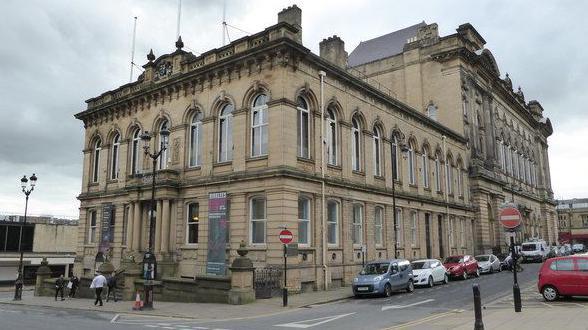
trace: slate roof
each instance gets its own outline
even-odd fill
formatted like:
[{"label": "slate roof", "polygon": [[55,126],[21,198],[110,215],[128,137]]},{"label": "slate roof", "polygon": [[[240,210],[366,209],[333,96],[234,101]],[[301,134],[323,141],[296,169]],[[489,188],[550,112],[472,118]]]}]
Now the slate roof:
[{"label": "slate roof", "polygon": [[348,58],[348,65],[352,67],[356,66],[402,53],[404,46],[408,39],[416,36],[418,29],[427,25],[424,21],[422,22],[394,32],[366,41],[361,42],[351,53]]}]

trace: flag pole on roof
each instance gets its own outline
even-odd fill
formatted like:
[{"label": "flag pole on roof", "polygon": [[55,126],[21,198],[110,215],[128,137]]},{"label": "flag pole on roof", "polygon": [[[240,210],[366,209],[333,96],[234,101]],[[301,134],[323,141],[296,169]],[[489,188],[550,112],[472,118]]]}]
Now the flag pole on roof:
[{"label": "flag pole on roof", "polygon": [[131,54],[130,71],[130,84],[133,80],[133,70],[135,63],[134,64],[135,45],[136,34],[137,20],[137,16],[135,16],[134,19],[134,23],[132,41],[132,50]]}]

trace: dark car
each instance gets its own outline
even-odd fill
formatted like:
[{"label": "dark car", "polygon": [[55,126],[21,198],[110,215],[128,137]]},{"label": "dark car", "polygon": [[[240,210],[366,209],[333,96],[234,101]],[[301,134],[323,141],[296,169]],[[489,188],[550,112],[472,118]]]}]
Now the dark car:
[{"label": "dark car", "polygon": [[471,275],[478,277],[480,276],[480,272],[478,266],[478,264],[475,258],[469,255],[457,255],[445,258],[443,265],[447,268],[448,274],[451,278],[461,278],[465,280]]}]

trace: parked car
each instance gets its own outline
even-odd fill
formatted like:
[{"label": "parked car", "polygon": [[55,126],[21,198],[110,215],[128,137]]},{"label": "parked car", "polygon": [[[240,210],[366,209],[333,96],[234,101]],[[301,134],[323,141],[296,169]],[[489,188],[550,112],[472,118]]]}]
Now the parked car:
[{"label": "parked car", "polygon": [[561,256],[560,249],[560,247],[556,246],[551,246],[547,255],[547,257],[548,259],[557,257]]},{"label": "parked car", "polygon": [[381,294],[389,296],[395,291],[404,290],[408,292],[414,291],[413,274],[412,268],[409,261],[404,259],[391,259],[393,260],[378,261],[367,263],[357,277],[353,278],[352,289],[355,296],[375,294]]},{"label": "parked car", "polygon": [[581,253],[585,251],[585,247],[584,244],[578,243],[572,245],[572,249],[574,253]]},{"label": "parked car", "polygon": [[548,247],[547,243],[543,240],[536,240],[534,241],[524,242],[521,246],[521,250],[520,254],[523,262],[530,262],[528,261],[540,262],[544,261],[547,257],[548,251]]},{"label": "parked car", "polygon": [[574,255],[549,259],[543,264],[539,272],[538,279],[538,289],[546,301],[553,301],[562,296],[588,296],[588,256],[582,255]]},{"label": "parked car", "polygon": [[411,264],[414,276],[413,277],[413,281],[415,286],[424,286],[433,287],[435,283],[440,283],[447,284],[449,280],[446,269],[439,260],[435,259],[414,260]]},{"label": "parked car", "polygon": [[477,277],[481,274],[480,273],[476,259],[469,255],[457,255],[448,257],[444,260],[443,264],[447,270],[449,277],[454,278],[458,278],[467,279],[469,275],[473,275]]},{"label": "parked car", "polygon": [[509,265],[508,266],[508,261],[505,259],[510,255],[507,253],[500,253],[496,255],[500,262],[501,271],[502,270],[508,269]]},{"label": "parked car", "polygon": [[502,270],[500,261],[495,255],[491,254],[487,255],[479,255],[474,258],[477,260],[480,273],[490,273],[499,272]]},{"label": "parked car", "polygon": [[562,256],[568,256],[572,254],[572,249],[570,244],[565,244],[561,246],[562,250]]}]

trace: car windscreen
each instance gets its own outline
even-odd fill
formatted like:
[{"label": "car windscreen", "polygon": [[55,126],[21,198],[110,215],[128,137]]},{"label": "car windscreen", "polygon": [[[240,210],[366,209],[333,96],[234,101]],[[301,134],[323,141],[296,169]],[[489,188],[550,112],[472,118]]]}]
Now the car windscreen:
[{"label": "car windscreen", "polygon": [[385,274],[388,270],[389,263],[370,263],[369,265],[368,263],[360,273],[362,275],[378,275]]},{"label": "car windscreen", "polygon": [[463,262],[463,258],[457,257],[449,257],[445,259],[444,263],[461,263]]},{"label": "car windscreen", "polygon": [[485,255],[480,255],[482,256],[477,256],[475,257],[477,261],[483,261],[481,262],[488,261],[489,261],[489,256]]},{"label": "car windscreen", "polygon": [[523,244],[522,246],[522,250],[525,251],[534,251],[538,248],[536,248],[536,244]]},{"label": "car windscreen", "polygon": [[427,262],[422,261],[420,262],[413,262],[411,263],[413,271],[414,270],[416,270],[429,268]]}]

